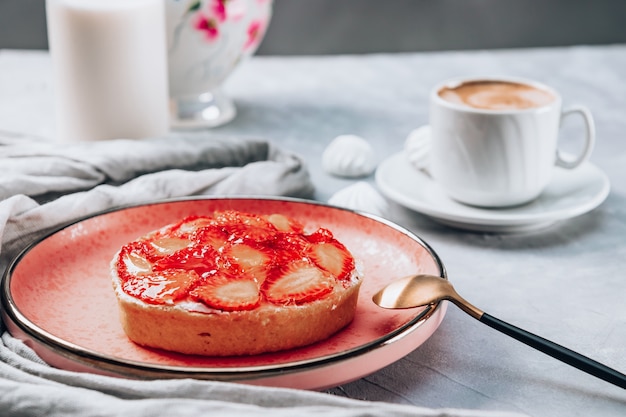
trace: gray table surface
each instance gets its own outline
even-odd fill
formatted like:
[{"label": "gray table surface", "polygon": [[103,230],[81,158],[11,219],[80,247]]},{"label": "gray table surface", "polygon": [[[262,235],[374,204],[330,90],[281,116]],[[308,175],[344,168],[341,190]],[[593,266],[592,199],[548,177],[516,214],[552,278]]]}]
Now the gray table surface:
[{"label": "gray table surface", "polygon": [[[371,142],[380,161],[401,150],[408,132],[427,122],[427,94],[432,85],[445,78],[462,75],[494,74],[530,77],[551,85],[561,92],[566,103],[584,103],[591,109],[597,124],[597,144],[590,161],[608,175],[612,186],[610,195],[600,208],[538,232],[510,235],[469,232],[444,227],[419,214],[393,204],[391,219],[423,237],[443,259],[451,279],[462,296],[491,314],[564,345],[626,373],[626,113],[626,45],[485,51],[304,57],[256,57],[244,63],[228,81],[224,89],[237,100],[238,116],[231,124],[213,130],[217,134],[267,138],[306,157],[317,191],[316,198],[324,202],[335,192],[355,182],[330,176],[321,169],[321,154],[330,141],[339,134],[358,134]],[[427,406],[518,411],[533,416],[626,416],[626,392],[535,351],[479,323],[452,306],[440,327],[426,343],[404,358],[372,375],[330,390],[334,394],[356,398]],[[0,130],[6,134],[22,134],[54,139],[50,60],[46,52],[0,51]],[[565,126],[562,137],[565,146],[576,147],[576,123]],[[374,184],[373,177],[364,179]]]}]

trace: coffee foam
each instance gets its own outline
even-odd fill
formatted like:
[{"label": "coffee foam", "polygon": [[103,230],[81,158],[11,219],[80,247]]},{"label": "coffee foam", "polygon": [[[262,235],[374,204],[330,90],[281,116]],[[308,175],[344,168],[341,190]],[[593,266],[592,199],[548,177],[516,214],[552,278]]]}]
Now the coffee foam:
[{"label": "coffee foam", "polygon": [[444,87],[438,93],[440,97],[449,102],[467,106],[473,108],[489,110],[509,110],[534,108],[544,106],[552,102],[555,98],[553,94],[545,90],[525,84],[505,81],[473,81],[453,87]]}]

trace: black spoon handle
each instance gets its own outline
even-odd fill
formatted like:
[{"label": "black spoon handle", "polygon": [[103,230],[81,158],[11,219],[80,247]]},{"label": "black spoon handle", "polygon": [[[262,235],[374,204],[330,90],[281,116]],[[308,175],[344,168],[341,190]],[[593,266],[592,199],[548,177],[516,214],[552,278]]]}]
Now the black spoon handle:
[{"label": "black spoon handle", "polygon": [[565,363],[624,389],[626,389],[626,376],[618,371],[560,345],[512,325],[484,312],[479,321],[542,352]]}]

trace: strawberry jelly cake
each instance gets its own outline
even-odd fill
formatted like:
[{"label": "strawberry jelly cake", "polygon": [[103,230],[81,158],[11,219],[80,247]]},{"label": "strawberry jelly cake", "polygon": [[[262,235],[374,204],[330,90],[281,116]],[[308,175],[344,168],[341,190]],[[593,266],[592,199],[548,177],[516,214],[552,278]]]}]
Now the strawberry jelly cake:
[{"label": "strawberry jelly cake", "polygon": [[223,356],[260,354],[307,345],[327,338],[351,322],[355,313],[361,279],[355,268],[355,260],[345,246],[337,240],[329,230],[321,228],[308,233],[298,222],[279,214],[257,215],[234,211],[222,211],[209,216],[193,216],[159,229],[123,246],[112,261],[111,274],[119,306],[122,325],[128,337],[137,344],[188,354]]}]

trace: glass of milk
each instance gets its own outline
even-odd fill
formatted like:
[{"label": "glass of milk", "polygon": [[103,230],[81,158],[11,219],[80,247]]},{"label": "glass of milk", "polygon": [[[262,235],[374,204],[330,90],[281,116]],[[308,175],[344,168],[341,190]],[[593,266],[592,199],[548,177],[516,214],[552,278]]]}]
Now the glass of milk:
[{"label": "glass of milk", "polygon": [[90,141],[123,138],[139,139],[164,135],[168,133],[170,121],[165,30],[165,14],[163,0],[46,0],[48,37],[54,75],[53,82],[58,140],[62,142]]}]

